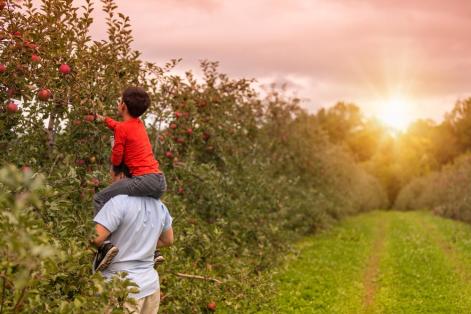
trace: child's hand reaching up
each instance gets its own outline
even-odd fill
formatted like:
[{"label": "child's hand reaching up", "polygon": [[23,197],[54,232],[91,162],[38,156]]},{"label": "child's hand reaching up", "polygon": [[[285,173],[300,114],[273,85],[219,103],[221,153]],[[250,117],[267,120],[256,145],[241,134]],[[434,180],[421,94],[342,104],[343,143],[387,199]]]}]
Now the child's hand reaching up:
[{"label": "child's hand reaching up", "polygon": [[99,114],[96,114],[96,120],[101,122],[105,120],[105,117]]}]

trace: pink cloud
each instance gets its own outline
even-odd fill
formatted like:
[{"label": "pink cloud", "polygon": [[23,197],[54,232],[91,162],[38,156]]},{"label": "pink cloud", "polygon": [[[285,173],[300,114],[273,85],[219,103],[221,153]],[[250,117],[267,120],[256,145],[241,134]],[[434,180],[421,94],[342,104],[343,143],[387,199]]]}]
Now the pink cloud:
[{"label": "pink cloud", "polygon": [[[222,0],[159,0],[117,1],[121,11],[130,16],[135,37],[135,47],[143,52],[144,59],[160,62],[179,57],[184,59],[183,67],[196,69],[199,59],[219,60],[223,70],[234,76],[254,77],[264,81],[270,79],[298,82],[292,86],[299,89],[298,94],[310,98],[305,107],[316,108],[320,105],[329,105],[340,99],[362,103],[365,110],[371,111],[375,97],[399,90],[410,95],[421,107],[428,103],[436,103],[431,110],[422,110],[423,117],[438,117],[453,105],[451,100],[471,93],[469,89],[471,81],[471,63],[469,58],[471,26],[471,2],[458,0],[441,1],[399,0],[261,0],[257,1],[243,0],[236,1]],[[98,22],[94,27],[94,36],[104,36],[104,23]]]}]

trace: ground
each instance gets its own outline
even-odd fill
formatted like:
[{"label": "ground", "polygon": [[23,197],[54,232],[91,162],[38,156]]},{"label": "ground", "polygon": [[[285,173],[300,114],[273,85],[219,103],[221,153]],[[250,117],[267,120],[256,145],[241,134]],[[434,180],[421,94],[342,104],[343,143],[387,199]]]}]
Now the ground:
[{"label": "ground", "polygon": [[471,226],[458,222],[434,216],[425,212],[407,212],[377,211],[350,218],[328,231],[303,241],[299,246],[299,254],[292,256],[276,277],[279,294],[274,300],[271,307],[273,313],[471,313]]}]

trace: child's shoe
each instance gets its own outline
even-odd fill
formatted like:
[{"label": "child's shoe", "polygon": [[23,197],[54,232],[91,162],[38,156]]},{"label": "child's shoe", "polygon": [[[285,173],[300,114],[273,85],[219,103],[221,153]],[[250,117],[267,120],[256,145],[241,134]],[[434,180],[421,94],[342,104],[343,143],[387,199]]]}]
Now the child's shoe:
[{"label": "child's shoe", "polygon": [[155,250],[154,255],[154,265],[158,266],[158,265],[163,263],[165,260],[165,258],[161,255],[159,250]]},{"label": "child's shoe", "polygon": [[114,257],[118,254],[119,250],[119,249],[109,242],[106,242],[101,245],[97,252],[94,260],[93,267],[95,272],[104,270],[105,269],[110,265]]}]

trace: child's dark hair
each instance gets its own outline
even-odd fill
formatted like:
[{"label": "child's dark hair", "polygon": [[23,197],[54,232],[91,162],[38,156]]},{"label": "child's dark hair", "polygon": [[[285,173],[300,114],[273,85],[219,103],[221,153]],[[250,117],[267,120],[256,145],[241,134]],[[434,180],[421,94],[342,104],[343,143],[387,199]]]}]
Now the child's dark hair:
[{"label": "child's dark hair", "polygon": [[126,176],[124,177],[131,178],[132,176],[129,169],[123,162],[118,166],[112,165],[112,170],[116,176],[122,173]]},{"label": "child's dark hair", "polygon": [[141,116],[148,108],[150,104],[150,98],[146,91],[139,87],[129,87],[124,90],[122,95],[122,99],[127,108],[130,115],[136,118]]}]

